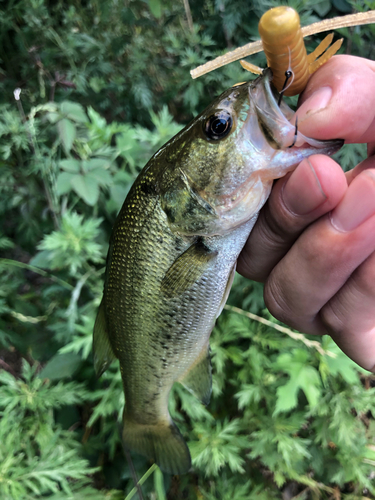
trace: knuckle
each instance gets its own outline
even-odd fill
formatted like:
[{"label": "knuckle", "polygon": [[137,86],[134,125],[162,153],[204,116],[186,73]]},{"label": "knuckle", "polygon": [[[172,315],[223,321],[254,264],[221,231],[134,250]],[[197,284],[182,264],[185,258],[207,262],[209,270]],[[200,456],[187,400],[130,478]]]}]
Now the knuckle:
[{"label": "knuckle", "polygon": [[308,266],[312,273],[316,272],[327,279],[335,273],[340,266],[343,259],[345,260],[345,249],[342,249],[341,243],[339,239],[335,240],[326,238],[326,232],[325,221],[321,219],[315,226],[308,228],[298,241],[300,253],[306,266]]},{"label": "knuckle", "polygon": [[262,220],[260,225],[258,234],[260,239],[262,242],[264,248],[268,249],[272,249],[273,251],[283,249],[285,246],[285,241],[282,236],[278,234],[278,232],[274,230],[274,226],[273,228],[271,223],[270,225],[270,220]]},{"label": "knuckle", "polygon": [[280,283],[280,281],[276,279],[271,275],[270,279],[266,282],[264,290],[264,298],[266,306],[270,312],[275,318],[284,323],[291,325],[294,322],[292,321],[294,314],[289,305],[289,302],[283,288],[284,288]]},{"label": "knuckle", "polygon": [[343,334],[346,330],[346,326],[345,317],[341,313],[340,308],[336,307],[332,302],[328,302],[321,310],[319,314],[321,320],[323,324],[331,335],[335,335],[335,336]]},{"label": "knuckle", "polygon": [[375,253],[373,253],[363,264],[358,267],[351,277],[351,279],[354,288],[357,293],[363,295],[361,296],[374,297],[375,295]]},{"label": "knuckle", "polygon": [[287,211],[283,203],[280,203],[279,200],[275,201],[274,198],[270,198],[269,202],[265,208],[265,224],[270,237],[277,242],[283,243],[295,238],[295,233],[299,233],[303,228],[298,227],[300,222],[291,212]]},{"label": "knuckle", "polygon": [[277,250],[283,250],[287,244],[288,247],[296,238],[300,232],[300,228],[298,228],[297,234],[293,234],[289,229],[290,225],[284,216],[282,215],[280,210],[273,209],[273,208],[268,202],[261,212],[258,227],[258,234],[263,243],[265,248],[271,248]]}]

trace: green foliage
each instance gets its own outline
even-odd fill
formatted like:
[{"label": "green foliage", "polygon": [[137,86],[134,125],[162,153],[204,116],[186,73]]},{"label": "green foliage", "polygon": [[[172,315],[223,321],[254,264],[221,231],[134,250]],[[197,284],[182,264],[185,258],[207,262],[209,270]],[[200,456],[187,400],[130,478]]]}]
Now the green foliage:
[{"label": "green foliage", "polygon": [[75,275],[78,269],[83,267],[86,263],[90,261],[94,263],[103,262],[101,246],[95,242],[99,234],[98,228],[102,220],[90,218],[84,220],[83,216],[73,212],[71,213],[65,213],[62,220],[60,229],[45,237],[38,247],[44,252],[36,256],[33,260],[32,264],[49,269],[60,269],[64,267],[68,267],[70,275]]},{"label": "green foliage", "polygon": [[193,464],[207,475],[217,476],[219,471],[226,465],[233,472],[244,473],[244,461],[241,455],[241,450],[250,447],[249,440],[239,434],[241,424],[239,420],[234,419],[229,423],[226,419],[223,423],[219,421],[213,422],[210,427],[205,423],[197,423],[194,428],[195,433],[199,439],[190,443],[190,449],[192,454]]},{"label": "green foliage", "polygon": [[96,469],[90,467],[88,460],[80,457],[80,447],[72,432],[64,430],[55,422],[53,410],[68,405],[78,404],[89,398],[89,394],[83,385],[75,382],[52,384],[36,376],[37,363],[32,367],[24,360],[21,378],[17,378],[5,371],[0,372],[0,433],[2,437],[0,449],[0,496],[5,500],[28,499],[31,495],[36,498],[49,493],[65,492],[66,498],[90,483],[90,476]]},{"label": "green foliage", "polygon": [[[193,82],[188,70],[230,49],[256,39],[259,16],[276,2],[233,0],[189,2],[194,25],[189,28],[183,2],[126,0],[122,2],[96,0],[57,2],[14,0],[0,4],[1,77],[0,160],[0,440],[0,498],[7,500],[68,500],[137,498],[131,474],[123,453],[119,435],[124,398],[120,374],[116,363],[97,381],[92,364],[92,331],[102,291],[105,257],[112,225],[131,184],[150,157],[223,89],[249,77],[236,62]],[[132,458],[146,499],[205,499],[340,498],[374,498],[375,434],[374,379],[347,358],[327,336],[319,341],[294,332],[277,331],[278,324],[265,310],[261,286],[237,275],[228,302],[231,306],[220,316],[212,336],[213,396],[209,407],[204,407],[178,383],[170,396],[170,411],[192,450],[193,472],[181,478],[168,478],[139,455]],[[297,0],[291,3],[300,11],[303,24],[347,12],[351,9],[375,8],[371,2]],[[346,52],[373,58],[374,26],[341,30],[346,39]],[[345,145],[339,157],[344,169],[352,168],[365,154],[365,146]],[[272,321],[267,326],[247,317],[249,311]],[[251,57],[251,63],[265,65],[262,54]],[[317,44],[317,37],[311,37],[309,50]]]},{"label": "green foliage", "polygon": [[288,374],[290,378],[288,382],[277,389],[277,402],[274,415],[294,409],[297,405],[298,401],[297,397],[300,389],[304,392],[309,404],[312,408],[318,403],[321,386],[321,382],[318,371],[310,365],[309,354],[304,350],[298,348],[293,351],[279,356],[276,364],[276,368]]}]

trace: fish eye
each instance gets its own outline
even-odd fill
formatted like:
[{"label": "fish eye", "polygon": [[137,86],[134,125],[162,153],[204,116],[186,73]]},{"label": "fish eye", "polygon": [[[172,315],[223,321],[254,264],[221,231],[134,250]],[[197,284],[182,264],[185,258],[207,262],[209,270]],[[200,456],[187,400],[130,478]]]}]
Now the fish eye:
[{"label": "fish eye", "polygon": [[228,135],[232,128],[233,122],[232,118],[229,112],[225,110],[221,110],[210,116],[207,120],[204,125],[204,132],[208,139],[216,140],[220,140]]}]

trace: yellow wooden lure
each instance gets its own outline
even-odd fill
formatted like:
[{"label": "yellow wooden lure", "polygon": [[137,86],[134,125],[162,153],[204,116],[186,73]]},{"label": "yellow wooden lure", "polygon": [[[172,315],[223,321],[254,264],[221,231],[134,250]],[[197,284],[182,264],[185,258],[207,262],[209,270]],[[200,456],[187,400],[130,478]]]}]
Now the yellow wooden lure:
[{"label": "yellow wooden lure", "polygon": [[[292,7],[280,6],[268,10],[261,18],[259,24],[259,30],[261,41],[253,42],[228,53],[192,70],[191,77],[196,78],[215,69],[247,56],[264,50],[267,60],[267,64],[273,72],[273,83],[277,90],[287,96],[296,95],[303,91],[311,74],[327,61],[339,50],[343,39],[338,40],[330,47],[334,34],[328,35],[311,54],[307,55],[303,37],[317,33],[343,27],[375,23],[375,10],[326,20],[301,28],[299,15]],[[241,60],[243,68],[257,74],[261,74],[263,69],[245,61]]]}]

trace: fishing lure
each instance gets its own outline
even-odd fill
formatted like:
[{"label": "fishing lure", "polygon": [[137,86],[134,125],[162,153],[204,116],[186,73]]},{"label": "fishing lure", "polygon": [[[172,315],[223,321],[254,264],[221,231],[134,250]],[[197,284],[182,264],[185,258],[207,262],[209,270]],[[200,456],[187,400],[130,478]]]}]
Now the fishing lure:
[{"label": "fishing lure", "polygon": [[[312,53],[308,55],[303,41],[303,37],[322,32],[344,27],[375,23],[375,10],[326,20],[301,28],[298,12],[289,7],[281,6],[268,10],[262,17],[259,24],[260,41],[253,42],[232,51],[192,70],[191,74],[192,78],[196,78],[215,69],[263,50],[267,58],[267,62],[273,73],[273,83],[277,90],[285,95],[296,95],[303,91],[311,74],[327,61],[337,52],[341,45],[342,39],[337,41],[331,46],[333,34],[327,36]],[[241,65],[246,69],[256,74],[261,74],[264,69],[242,60]]]},{"label": "fishing lure", "polygon": [[[261,18],[258,27],[267,61],[267,65],[271,68],[273,75],[273,84],[279,92],[283,91],[283,95],[297,95],[303,91],[311,74],[315,71],[340,49],[343,39],[338,40],[326,51],[333,39],[333,34],[327,36],[311,54],[307,54],[301,30],[299,15],[292,7],[282,6],[270,9]],[[254,71],[246,65],[246,61],[241,61],[242,66],[246,69]]]}]

